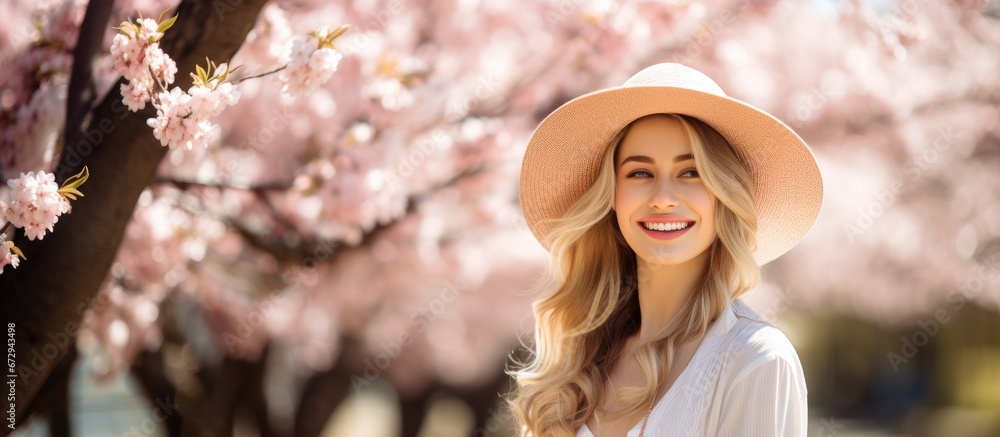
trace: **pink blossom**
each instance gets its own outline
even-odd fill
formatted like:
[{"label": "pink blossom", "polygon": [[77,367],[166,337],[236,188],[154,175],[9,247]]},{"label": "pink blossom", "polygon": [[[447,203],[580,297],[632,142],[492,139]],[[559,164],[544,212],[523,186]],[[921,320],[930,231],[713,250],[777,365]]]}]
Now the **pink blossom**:
[{"label": "pink blossom", "polygon": [[329,47],[320,47],[320,42],[315,36],[311,36],[306,40],[296,40],[292,46],[291,59],[284,71],[278,77],[284,84],[283,90],[290,94],[307,94],[330,79],[337,68],[340,61],[343,57],[341,53]]},{"label": "pink blossom", "polygon": [[197,86],[193,86],[188,89],[188,93],[191,97],[190,102],[190,107],[193,114],[196,118],[203,119],[218,116],[228,106],[234,105],[239,101],[240,93],[231,83],[225,82],[220,84],[214,89],[207,87]]},{"label": "pink blossom", "polygon": [[121,32],[114,37],[111,48],[111,53],[114,63],[114,70],[128,80],[128,84],[121,85],[120,90],[125,104],[134,112],[144,108],[146,102],[150,100],[154,88],[157,83],[164,87],[174,82],[176,74],[178,70],[176,64],[160,47],[156,42],[163,33],[147,31],[150,27],[155,30],[156,22],[150,19],[140,20],[140,34],[136,39]]},{"label": "pink blossom", "polygon": [[154,43],[164,36],[162,32],[157,31],[159,24],[156,20],[150,18],[147,18],[136,21],[139,26],[139,32],[138,39],[145,44]]},{"label": "pink blossom", "polygon": [[228,106],[234,105],[238,102],[240,94],[231,83],[222,83],[214,89],[201,86],[191,86],[186,94],[176,86],[168,93],[164,92],[158,93],[157,117],[148,119],[147,124],[154,129],[154,137],[160,140],[161,144],[172,149],[183,146],[190,150],[197,146],[207,147],[210,133],[215,127],[208,119],[218,115]]},{"label": "pink blossom", "polygon": [[160,140],[161,145],[175,148],[181,145],[187,145],[187,149],[191,149],[191,142],[196,140],[198,130],[194,119],[190,118],[191,112],[189,105],[190,95],[184,92],[179,87],[175,87],[169,92],[162,92],[158,94],[157,117],[148,119],[147,124],[153,128],[154,137]]},{"label": "pink blossom", "polygon": [[140,76],[144,73],[143,59],[145,55],[144,47],[136,40],[124,34],[118,33],[113,39],[110,51],[113,59],[115,72],[122,75],[127,79],[131,79]]},{"label": "pink blossom", "polygon": [[141,81],[132,80],[129,83],[120,85],[120,92],[122,96],[123,102],[129,109],[131,111],[135,112],[144,108],[147,101],[149,101],[149,89],[143,85]]},{"label": "pink blossom", "polygon": [[148,71],[151,71],[156,79],[165,85],[173,83],[175,75],[178,70],[174,61],[168,56],[163,51],[156,42],[145,47],[144,65],[148,67]]},{"label": "pink blossom", "polygon": [[226,106],[233,106],[238,102],[241,95],[240,93],[232,83],[222,83],[215,88],[214,93],[220,101],[220,102]]},{"label": "pink blossom", "polygon": [[21,173],[20,178],[9,180],[11,202],[7,207],[7,219],[16,227],[24,228],[25,233],[29,240],[42,239],[47,231],[52,231],[53,226],[58,220],[59,215],[70,211],[70,206],[68,200],[57,192],[59,188],[55,181],[54,175],[40,171],[36,174],[33,172]]}]

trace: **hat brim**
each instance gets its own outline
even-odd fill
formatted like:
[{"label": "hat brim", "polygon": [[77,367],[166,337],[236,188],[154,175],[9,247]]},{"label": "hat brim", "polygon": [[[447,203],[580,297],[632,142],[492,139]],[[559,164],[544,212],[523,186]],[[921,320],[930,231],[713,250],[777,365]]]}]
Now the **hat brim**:
[{"label": "hat brim", "polygon": [[562,105],[543,120],[532,135],[524,156],[519,181],[519,197],[526,221],[535,237],[543,244],[551,225],[539,220],[560,217],[595,181],[600,165],[600,158],[614,135],[634,120],[650,114],[675,113],[697,118],[711,126],[729,141],[751,178],[754,204],[758,219],[757,249],[753,255],[761,266],[785,253],[801,240],[813,225],[821,208],[823,193],[822,179],[813,153],[796,133],[784,123],[767,113],[737,99],[684,88],[664,86],[620,86],[585,94]]}]

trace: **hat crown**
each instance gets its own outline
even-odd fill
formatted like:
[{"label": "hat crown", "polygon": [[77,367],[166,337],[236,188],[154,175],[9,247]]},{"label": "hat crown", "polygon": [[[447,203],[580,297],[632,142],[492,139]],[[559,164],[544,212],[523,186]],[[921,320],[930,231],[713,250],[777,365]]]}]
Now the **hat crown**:
[{"label": "hat crown", "polygon": [[676,63],[661,63],[646,67],[628,79],[623,86],[628,87],[651,86],[662,86],[683,88],[707,93],[719,96],[726,96],[721,87],[705,74],[690,67]]}]

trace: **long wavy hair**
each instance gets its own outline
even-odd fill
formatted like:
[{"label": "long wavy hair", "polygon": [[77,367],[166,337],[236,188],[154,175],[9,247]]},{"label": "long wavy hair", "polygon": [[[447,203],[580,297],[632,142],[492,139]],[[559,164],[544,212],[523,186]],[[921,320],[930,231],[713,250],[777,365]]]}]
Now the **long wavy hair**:
[{"label": "long wavy hair", "polygon": [[[613,210],[616,186],[615,159],[620,143],[635,120],[613,137],[604,153],[596,182],[554,224],[547,241],[552,258],[548,273],[557,285],[555,291],[533,303],[535,322],[533,350],[528,346],[527,363],[511,358],[517,368],[506,371],[516,379],[516,386],[507,400],[523,436],[570,437],[599,409],[598,400],[604,398],[605,383],[616,363],[623,357],[625,341],[639,330],[641,320],[637,288],[637,257],[622,235]],[[679,114],[657,114],[669,116],[680,123],[688,135],[696,165],[703,183],[716,197],[715,218],[717,237],[709,247],[709,260],[693,294],[667,328],[664,338],[639,346],[634,353],[649,384],[617,390],[612,409],[599,408],[602,415],[618,416],[642,410],[653,400],[657,388],[670,372],[678,345],[706,333],[711,321],[718,317],[730,302],[753,288],[760,280],[760,270],[753,255],[756,245],[757,218],[754,209],[749,176],[725,138],[699,119]]]}]

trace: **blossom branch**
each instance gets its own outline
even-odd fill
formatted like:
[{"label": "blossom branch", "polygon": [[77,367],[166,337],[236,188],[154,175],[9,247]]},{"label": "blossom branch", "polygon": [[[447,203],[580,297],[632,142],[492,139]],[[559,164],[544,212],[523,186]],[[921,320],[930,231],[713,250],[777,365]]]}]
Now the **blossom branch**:
[{"label": "blossom branch", "polygon": [[22,251],[11,241],[7,241],[6,232],[10,226],[23,228],[25,236],[30,240],[42,240],[47,232],[51,232],[60,215],[70,212],[71,207],[69,202],[85,195],[77,189],[89,179],[89,170],[85,165],[81,172],[67,179],[60,188],[55,182],[55,175],[43,171],[23,173],[19,178],[8,181],[7,185],[11,187],[11,204],[0,201],[0,217],[7,220],[0,232],[0,275],[6,266],[18,267],[20,259],[26,259]]},{"label": "blossom branch", "polygon": [[255,75],[248,76],[242,77],[231,82],[235,85],[247,80],[257,78],[263,77],[280,72],[288,67],[288,64],[283,66],[276,69]]}]

